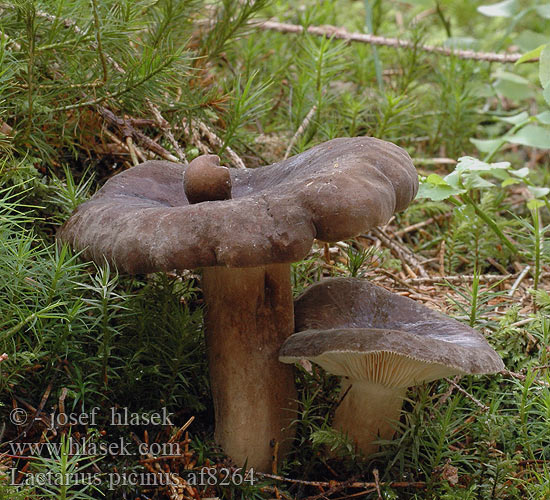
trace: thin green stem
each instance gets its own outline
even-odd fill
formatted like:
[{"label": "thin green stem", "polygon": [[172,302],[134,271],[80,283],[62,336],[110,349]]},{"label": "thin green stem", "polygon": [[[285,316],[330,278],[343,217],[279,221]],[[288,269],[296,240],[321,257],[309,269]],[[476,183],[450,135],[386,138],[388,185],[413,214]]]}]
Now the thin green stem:
[{"label": "thin green stem", "polygon": [[118,97],[138,87],[162,71],[172,63],[174,58],[170,57],[161,66],[133,84],[118,91],[95,99],[75,104],[55,108],[50,112],[58,112],[71,110],[89,106],[93,106],[101,103],[108,99]]},{"label": "thin green stem", "polygon": [[31,4],[27,13],[26,23],[28,43],[29,45],[28,51],[27,72],[27,76],[28,92],[27,96],[28,102],[28,115],[25,133],[25,137],[28,139],[31,133],[33,121],[33,105],[34,77],[35,55],[35,25],[36,13],[34,4]]},{"label": "thin green stem", "polygon": [[461,196],[462,200],[473,208],[475,212],[493,231],[500,239],[505,246],[515,255],[519,254],[519,250],[501,230],[493,219],[492,219],[479,208],[469,195],[468,193],[462,193]]},{"label": "thin green stem", "polygon": [[95,30],[96,34],[96,41],[98,54],[101,62],[103,73],[103,83],[106,83],[108,76],[106,59],[102,49],[101,32],[100,27],[100,23],[96,0],[91,0],[93,13]]},{"label": "thin green stem", "polygon": [[538,290],[540,275],[541,253],[541,236],[540,213],[540,208],[537,207],[531,210],[533,222],[534,232],[534,252],[535,260],[534,283],[534,291]]},{"label": "thin green stem", "polygon": [[[382,73],[382,68],[379,56],[378,57],[377,47],[373,45],[371,48],[373,55],[374,62],[376,75],[377,80],[380,91],[384,92],[384,85]],[[369,34],[374,35],[373,22],[373,14],[371,5],[370,0],[365,0],[366,24]]]}]

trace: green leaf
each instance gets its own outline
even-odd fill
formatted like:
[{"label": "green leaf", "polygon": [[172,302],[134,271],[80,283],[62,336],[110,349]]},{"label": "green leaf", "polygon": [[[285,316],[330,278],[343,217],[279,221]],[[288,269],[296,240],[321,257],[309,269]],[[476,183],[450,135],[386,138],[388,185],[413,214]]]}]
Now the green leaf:
[{"label": "green leaf", "polygon": [[533,59],[539,58],[542,51],[547,45],[548,44],[543,44],[532,50],[524,54],[516,61],[515,65],[518,65],[527,61],[529,61]]},{"label": "green leaf", "polygon": [[417,198],[427,198],[433,201],[442,201],[456,194],[462,193],[466,190],[458,188],[458,189],[451,186],[437,174],[431,174],[424,180],[421,179],[419,190]]},{"label": "green leaf", "polygon": [[514,179],[516,178],[509,177],[501,183],[501,187],[508,187],[506,186],[517,184],[522,182],[518,179]]},{"label": "green leaf", "polygon": [[522,85],[529,85],[530,81],[528,79],[518,74],[502,70],[498,70],[494,73],[494,77],[498,80],[504,80],[510,82],[516,83]]},{"label": "green leaf", "polygon": [[542,17],[546,19],[550,19],[550,4],[545,4],[543,5],[539,5],[535,7],[536,10],[538,14]]},{"label": "green leaf", "polygon": [[448,186],[448,184],[442,177],[437,174],[433,173],[434,174],[430,174],[426,179],[426,182],[438,186]]},{"label": "green leaf", "polygon": [[524,178],[528,176],[530,171],[528,167],[526,167],[516,170],[509,170],[509,173],[519,178]]},{"label": "green leaf", "polygon": [[550,85],[543,90],[543,96],[549,106],[550,104]]},{"label": "green leaf", "polygon": [[480,176],[486,173],[492,174],[495,178],[502,179],[509,177],[507,170],[511,167],[509,162],[487,163],[472,157],[461,157],[458,161],[457,165],[453,171],[443,178],[436,174],[431,174],[425,179],[421,181],[418,198],[428,198],[434,201],[439,201],[444,200],[453,195],[462,194],[472,189],[486,188],[490,188],[496,185]]},{"label": "green leaf", "polygon": [[546,45],[549,41],[548,35],[528,29],[523,29],[519,34],[514,40],[514,45],[518,46],[521,52],[528,52],[538,48],[540,46]]},{"label": "green leaf", "polygon": [[509,143],[517,144],[544,149],[550,149],[550,129],[531,124],[524,127],[516,133],[506,138]]},{"label": "green leaf", "polygon": [[525,111],[523,111],[515,115],[505,117],[501,117],[499,118],[500,120],[511,124],[516,125],[521,122],[526,120],[529,118],[529,114]]},{"label": "green leaf", "polygon": [[528,189],[535,198],[542,198],[549,194],[550,192],[550,188],[544,187],[528,186]]},{"label": "green leaf", "polygon": [[489,172],[493,171],[497,169],[507,169],[510,167],[510,163],[508,162],[486,163],[476,158],[466,156],[458,159],[456,170],[462,173],[475,171],[476,172]]},{"label": "green leaf", "polygon": [[545,111],[541,113],[535,116],[535,117],[539,123],[547,125],[550,125],[550,111]]},{"label": "green leaf", "polygon": [[491,151],[495,148],[501,143],[501,139],[492,139],[486,140],[476,139],[470,138],[470,142],[473,143],[476,148],[483,153],[487,153]]},{"label": "green leaf", "polygon": [[478,7],[477,10],[482,14],[489,17],[506,17],[508,18],[512,17],[517,13],[518,9],[517,0],[505,0],[496,4],[488,5],[483,5]]},{"label": "green leaf", "polygon": [[510,99],[514,100],[521,101],[534,95],[533,91],[530,87],[530,82],[525,78],[519,75],[505,71],[499,70],[493,75],[496,79],[493,85],[494,89],[499,93]]},{"label": "green leaf", "polygon": [[539,77],[542,87],[545,89],[550,86],[550,44],[547,44],[542,50],[540,55],[539,70]]},{"label": "green leaf", "polygon": [[480,176],[475,174],[471,174],[464,177],[464,186],[468,191],[472,189],[479,188],[487,188],[494,187],[494,184],[484,179]]},{"label": "green leaf", "polygon": [[531,210],[535,210],[544,206],[545,206],[545,203],[541,200],[536,199],[532,199],[527,203],[527,207]]}]

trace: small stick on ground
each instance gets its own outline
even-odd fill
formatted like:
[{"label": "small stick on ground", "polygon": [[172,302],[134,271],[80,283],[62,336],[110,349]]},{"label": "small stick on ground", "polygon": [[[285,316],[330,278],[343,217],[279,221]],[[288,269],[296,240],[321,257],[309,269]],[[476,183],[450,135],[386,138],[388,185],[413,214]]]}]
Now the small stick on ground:
[{"label": "small stick on ground", "polygon": [[[105,127],[103,127],[102,132],[105,135],[115,144],[120,147],[121,151],[115,152],[118,154],[124,154],[124,152],[130,153],[127,144],[119,139],[117,136]],[[134,145],[134,150],[140,161],[144,162],[147,159],[144,153],[141,149]]]},{"label": "small stick on ground", "polygon": [[530,270],[530,266],[528,264],[521,272],[518,276],[507,295],[512,298],[521,283]]},{"label": "small stick on ground", "polygon": [[315,114],[317,110],[317,106],[315,104],[310,110],[302,122],[294,135],[291,140],[286,151],[283,159],[285,160],[289,157],[292,150],[295,144],[299,137],[301,137],[309,125]]},{"label": "small stick on ground", "polygon": [[[420,262],[412,252],[406,247],[391,239],[379,228],[374,228],[371,232],[380,240],[382,244],[394,252],[400,260],[408,265],[408,266],[417,270],[421,277],[428,277],[427,273]],[[419,278],[412,277],[412,279],[417,279]]]},{"label": "small stick on ground", "polygon": [[383,499],[380,488],[379,477],[379,472],[377,468],[373,469],[373,475],[375,482],[375,486],[378,496],[378,500],[383,500]]},{"label": "small stick on ground", "polygon": [[[273,480],[308,486],[325,488],[334,486],[334,481],[329,482],[321,481],[309,481],[284,477],[282,476],[255,471],[254,474],[260,477],[264,477]],[[388,486],[394,488],[417,488],[421,489],[426,487],[426,482],[389,481],[391,482],[383,482],[378,484],[381,486]],[[376,486],[374,482],[358,482],[356,481],[346,485],[346,487],[353,488],[359,488],[363,489],[368,488],[375,488]]]},{"label": "small stick on ground", "polygon": [[[199,120],[198,123],[199,127],[199,131],[207,138],[211,145],[215,146],[219,148],[223,145],[222,139],[215,134],[215,132],[210,129],[207,124]],[[246,167],[243,161],[235,151],[227,145],[226,149],[227,155],[234,167],[244,169]]]},{"label": "small stick on ground", "polygon": [[489,407],[485,405],[480,401],[464,389],[453,380],[449,379],[450,378],[445,378],[446,381],[457,390],[460,392],[473,402],[484,412],[489,411]]},{"label": "small stick on ground", "polygon": [[440,275],[443,276],[445,275],[445,265],[444,267],[445,259],[445,254],[446,244],[444,238],[441,242],[440,249],[438,257],[439,271]]},{"label": "small stick on ground", "polygon": [[406,234],[413,231],[417,230],[434,223],[435,222],[439,222],[440,219],[449,217],[453,214],[450,212],[436,216],[430,218],[397,231],[394,233],[396,237],[401,237]]},{"label": "small stick on ground", "polygon": [[136,152],[134,147],[132,138],[131,136],[127,136],[125,142],[127,147],[130,154],[131,159],[134,166],[138,165],[139,163]]},{"label": "small stick on ground", "polygon": [[[523,382],[527,379],[526,375],[520,373],[514,372],[507,370],[501,370],[503,371],[499,372],[501,375],[510,376],[508,377],[514,378]],[[546,387],[550,387],[550,384],[547,382],[535,379],[532,383]]]},{"label": "small stick on ground", "polygon": [[[437,275],[433,276],[422,277],[408,280],[408,283],[413,285],[420,284],[428,284],[443,283],[447,282],[452,283],[462,283],[469,282],[474,280],[474,275],[454,275],[442,276]],[[487,274],[483,275],[479,275],[479,281],[490,283],[501,281],[505,281],[518,276],[515,274],[501,275]],[[543,273],[546,278],[550,273]]]},{"label": "small stick on ground", "polygon": [[146,148],[166,160],[174,162],[179,162],[179,159],[140,131],[134,128],[129,120],[119,117],[109,109],[103,106],[96,106],[101,116],[110,124],[119,128],[121,131],[124,137],[130,137],[140,143]]},{"label": "small stick on ground", "polygon": [[[200,120],[189,121],[183,118],[182,124],[185,130],[191,137],[191,141],[203,154],[207,154],[211,152],[207,145],[201,140],[201,135],[205,137],[211,145],[211,149],[215,150],[222,147],[223,143],[222,139],[215,134],[206,123]],[[243,161],[235,151],[231,147],[226,147],[225,150],[230,162],[234,167],[244,169],[246,167]]]},{"label": "small stick on ground", "polygon": [[163,133],[167,139],[172,145],[175,151],[177,156],[182,163],[186,164],[188,163],[184,152],[175,138],[172,131],[170,124],[162,115],[160,111],[157,106],[152,103],[149,99],[146,99],[146,103],[153,114],[156,123]]}]

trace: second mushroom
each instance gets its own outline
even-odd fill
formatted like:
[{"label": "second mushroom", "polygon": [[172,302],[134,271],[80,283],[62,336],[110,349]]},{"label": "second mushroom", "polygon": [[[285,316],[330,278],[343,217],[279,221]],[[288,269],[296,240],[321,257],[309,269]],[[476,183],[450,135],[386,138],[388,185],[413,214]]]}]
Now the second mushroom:
[{"label": "second mushroom", "polygon": [[348,435],[366,456],[379,450],[377,440],[392,439],[408,387],[445,377],[456,375],[496,373],[504,368],[502,360],[479,332],[457,321],[407,298],[388,291],[365,280],[350,278],[333,278],[311,285],[297,300],[295,305],[296,333],[287,339],[280,352],[280,361],[293,364],[303,358],[313,361],[330,373],[343,377],[341,392],[343,398],[336,410],[333,423],[334,428]]}]

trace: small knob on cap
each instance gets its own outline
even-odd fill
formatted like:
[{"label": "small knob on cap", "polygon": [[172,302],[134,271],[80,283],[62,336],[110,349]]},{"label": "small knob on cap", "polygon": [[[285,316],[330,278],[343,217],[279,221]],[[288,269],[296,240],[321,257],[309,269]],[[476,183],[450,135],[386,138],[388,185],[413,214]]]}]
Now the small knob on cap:
[{"label": "small knob on cap", "polygon": [[231,199],[231,187],[232,187],[229,169],[220,165],[220,158],[216,155],[202,155],[190,162],[184,173],[184,192],[190,204],[200,203],[206,201],[224,200]]}]

